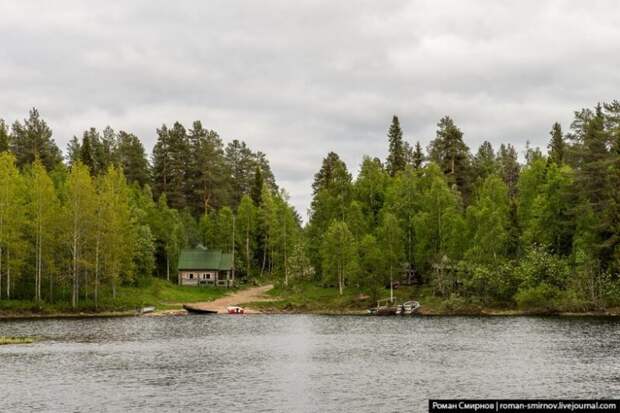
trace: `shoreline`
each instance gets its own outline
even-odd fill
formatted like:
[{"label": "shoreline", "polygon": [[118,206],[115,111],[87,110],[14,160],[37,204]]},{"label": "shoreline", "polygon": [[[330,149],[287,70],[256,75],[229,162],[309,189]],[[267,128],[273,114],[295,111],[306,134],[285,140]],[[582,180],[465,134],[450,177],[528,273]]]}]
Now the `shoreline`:
[{"label": "shoreline", "polygon": [[[469,312],[423,311],[415,314],[414,317],[567,317],[620,318],[620,312],[614,311],[605,311],[595,312],[591,311],[581,312],[549,312],[518,310],[501,310],[486,309],[486,310]],[[179,309],[165,309],[146,314],[138,314],[134,311],[114,311],[70,313],[66,312],[50,313],[28,313],[20,312],[0,314],[0,321],[29,320],[64,319],[116,318],[121,317],[173,317],[189,315],[180,307]],[[258,309],[247,306],[250,311],[245,315],[314,315],[337,316],[371,316],[364,310],[294,310]]]}]

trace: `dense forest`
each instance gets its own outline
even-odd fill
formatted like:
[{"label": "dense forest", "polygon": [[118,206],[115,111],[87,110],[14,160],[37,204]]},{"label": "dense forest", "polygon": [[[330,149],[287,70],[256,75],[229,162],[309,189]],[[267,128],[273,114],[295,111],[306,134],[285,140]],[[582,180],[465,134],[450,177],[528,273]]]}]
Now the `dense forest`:
[{"label": "dense forest", "polygon": [[164,124],[158,130],[151,163],[140,140],[133,134],[107,127],[101,132],[94,128],[86,129],[81,138],[75,137],[68,144],[66,162],[52,137],[52,131],[34,108],[23,122],[16,121],[10,127],[0,119],[0,299],[32,300],[41,303],[70,303],[72,307],[97,307],[101,294],[115,295],[118,285],[146,286],[154,275],[176,282],[176,262],[181,248],[201,244],[228,252],[236,250],[236,273],[242,277],[263,277],[278,274],[300,273],[302,237],[300,219],[287,201],[287,194],[278,188],[265,155],[251,150],[244,142],[235,139],[226,145],[215,131],[204,129],[198,120],[188,129],[176,121],[171,128]]},{"label": "dense forest", "polygon": [[137,136],[123,131],[89,129],[71,140],[64,157],[52,138],[52,132],[35,108],[23,122],[16,121],[10,126],[0,119],[0,300],[16,299],[96,307],[102,293],[114,297],[118,285],[146,286],[154,275],[176,283],[176,260],[182,247],[200,245],[235,253],[235,271],[244,280],[272,279],[286,286],[300,280],[344,292],[353,288],[380,298],[382,290],[406,279],[448,302],[504,307],[543,308],[582,311],[620,305],[620,101],[577,111],[567,133],[557,122],[551,125],[546,151],[528,146],[520,158],[514,146],[504,143],[497,149],[486,141],[472,154],[460,129],[450,117],[441,118],[428,148],[406,142],[397,115],[387,130],[388,159],[364,157],[355,179],[337,153],[328,153],[315,176],[309,222],[303,227],[284,190],[278,187],[265,154],[253,151],[239,139],[225,144],[216,131],[205,129],[198,120],[188,129],[178,122],[157,128],[157,140],[150,159]]},{"label": "dense forest", "polygon": [[365,156],[355,181],[340,157],[334,153],[328,154],[314,180],[310,220],[307,229],[307,253],[317,281],[343,289],[346,285],[358,285],[378,295],[378,289],[402,279],[404,273],[414,274],[416,282],[431,289],[433,294],[455,304],[472,303],[482,306],[514,306],[579,311],[620,305],[620,101],[577,111],[567,134],[557,122],[551,126],[546,154],[538,148],[527,147],[522,164],[515,149],[510,143],[495,149],[485,141],[474,154],[470,152],[462,132],[450,117],[443,117],[437,125],[436,135],[425,152],[419,143],[412,145],[404,140],[398,117],[394,116],[388,131],[389,151],[386,161]]}]

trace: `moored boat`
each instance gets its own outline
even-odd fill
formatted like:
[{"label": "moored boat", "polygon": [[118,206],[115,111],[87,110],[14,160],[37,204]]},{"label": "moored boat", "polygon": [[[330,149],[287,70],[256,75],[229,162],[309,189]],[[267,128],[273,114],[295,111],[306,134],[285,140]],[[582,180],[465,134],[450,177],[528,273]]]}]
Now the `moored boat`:
[{"label": "moored boat", "polygon": [[212,310],[201,308],[195,307],[188,305],[184,304],[183,307],[188,313],[193,314],[200,314],[204,315],[213,314],[217,314],[217,310]]},{"label": "moored boat", "polygon": [[400,314],[403,315],[411,315],[415,313],[421,306],[419,302],[415,301],[411,300],[413,301],[408,301],[404,303],[400,306],[401,310]]},{"label": "moored boat", "polygon": [[378,315],[382,316],[393,315],[411,315],[415,313],[421,306],[419,302],[415,301],[407,301],[402,304],[398,304],[394,301],[390,299],[385,299],[377,301],[377,306],[369,309],[368,313],[372,315]]},{"label": "moored boat", "polygon": [[244,314],[245,311],[244,308],[237,306],[228,306],[227,309],[228,314]]},{"label": "moored boat", "polygon": [[392,315],[396,315],[399,309],[399,305],[396,305],[394,301],[388,298],[389,299],[385,299],[377,301],[377,306],[368,310],[369,314],[374,315],[383,316]]}]

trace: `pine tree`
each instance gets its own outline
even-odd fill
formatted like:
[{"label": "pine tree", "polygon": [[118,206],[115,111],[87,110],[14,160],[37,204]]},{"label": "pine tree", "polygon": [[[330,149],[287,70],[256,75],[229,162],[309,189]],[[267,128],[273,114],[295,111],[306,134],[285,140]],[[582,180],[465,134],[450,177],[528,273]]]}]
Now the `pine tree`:
[{"label": "pine tree", "polygon": [[10,146],[12,151],[16,157],[17,167],[22,168],[26,165],[32,164],[37,156],[41,159],[41,161],[49,172],[62,162],[62,156],[60,151],[52,138],[52,132],[44,120],[40,118],[39,112],[34,107],[29,114],[29,118],[24,120],[24,123],[16,122],[12,125],[12,130]]},{"label": "pine tree", "polygon": [[153,151],[153,186],[154,194],[157,198],[162,194],[166,194],[167,201],[172,208],[181,209],[185,207],[187,203],[185,192],[185,179],[186,171],[185,162],[189,148],[188,141],[185,129],[180,123],[176,122],[170,130],[164,124],[161,128],[157,130],[158,135],[158,139]]},{"label": "pine tree", "polygon": [[561,126],[558,122],[555,122],[552,127],[550,134],[551,138],[550,142],[548,146],[549,152],[549,159],[559,165],[563,163],[565,156],[565,145],[563,136]]},{"label": "pine tree", "polygon": [[[111,159],[115,161],[121,167],[126,178],[129,183],[136,183],[142,187],[150,182],[150,170],[149,165],[144,148],[138,137],[133,134],[124,131],[120,131],[118,135],[113,153],[111,155]],[[105,148],[109,143],[104,143]]]},{"label": "pine tree", "polygon": [[386,165],[386,169],[391,176],[395,176],[400,171],[404,170],[406,163],[406,158],[405,147],[403,141],[403,135],[398,117],[394,114],[390,127],[388,131],[389,149]]},{"label": "pine tree", "polygon": [[225,164],[223,144],[218,134],[214,131],[203,128],[201,121],[195,121],[188,135],[190,150],[186,171],[186,192],[188,200],[188,205],[195,215],[200,216],[210,208],[217,209],[228,204],[230,196],[227,168]]},{"label": "pine tree", "polygon": [[226,164],[230,173],[230,181],[232,192],[232,197],[231,202],[233,206],[237,206],[243,195],[249,193],[252,181],[252,173],[255,169],[255,156],[247,146],[245,142],[235,139],[226,146],[225,153]]}]

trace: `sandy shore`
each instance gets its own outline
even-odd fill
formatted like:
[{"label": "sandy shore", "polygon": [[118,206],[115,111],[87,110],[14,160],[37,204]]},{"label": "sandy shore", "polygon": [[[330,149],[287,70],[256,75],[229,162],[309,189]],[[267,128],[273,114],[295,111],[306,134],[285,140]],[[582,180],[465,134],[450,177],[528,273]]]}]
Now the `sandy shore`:
[{"label": "sandy shore", "polygon": [[[247,303],[256,302],[274,301],[273,297],[266,296],[265,293],[273,288],[273,284],[258,287],[248,288],[209,302],[199,302],[187,303],[193,307],[201,309],[217,311],[218,314],[226,314],[228,306],[242,306]],[[186,310],[163,310],[148,314],[144,316],[178,315],[186,314]],[[261,312],[250,308],[244,308],[246,314],[256,314]]]}]

